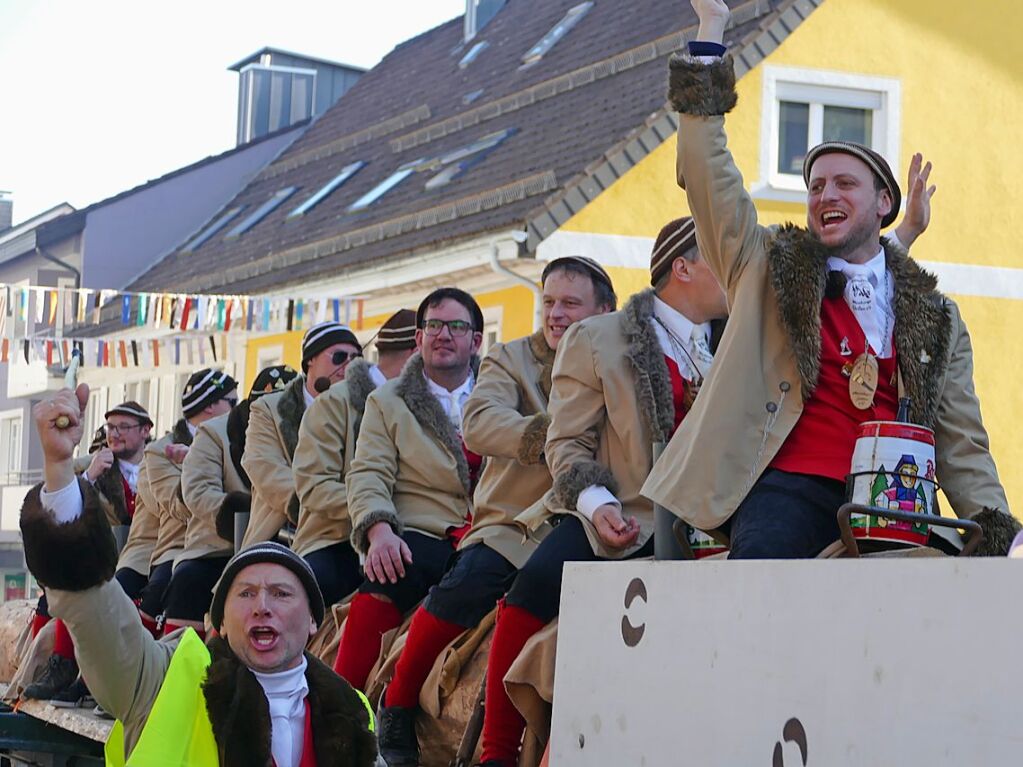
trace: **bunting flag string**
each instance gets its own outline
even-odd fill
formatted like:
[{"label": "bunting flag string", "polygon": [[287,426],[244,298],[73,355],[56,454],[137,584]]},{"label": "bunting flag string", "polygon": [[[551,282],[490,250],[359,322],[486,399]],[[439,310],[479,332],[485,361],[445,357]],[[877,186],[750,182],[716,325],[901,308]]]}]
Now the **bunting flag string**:
[{"label": "bunting flag string", "polygon": [[53,368],[66,366],[71,358],[71,351],[77,349],[82,353],[82,367],[111,368],[161,368],[185,365],[224,363],[232,361],[232,349],[226,333],[209,334],[143,339],[61,338],[0,338],[0,364],[21,365],[41,364]]},{"label": "bunting flag string", "polygon": [[102,289],[0,284],[0,337],[13,341],[16,336],[27,338],[49,328],[57,339],[86,325],[100,325],[104,318],[104,308],[112,304],[120,309],[120,325],[154,331],[171,330],[216,333],[246,332],[277,333],[304,330],[316,323],[331,319],[362,330],[365,296],[310,298],[286,296],[212,295],[178,293],[134,292]]}]

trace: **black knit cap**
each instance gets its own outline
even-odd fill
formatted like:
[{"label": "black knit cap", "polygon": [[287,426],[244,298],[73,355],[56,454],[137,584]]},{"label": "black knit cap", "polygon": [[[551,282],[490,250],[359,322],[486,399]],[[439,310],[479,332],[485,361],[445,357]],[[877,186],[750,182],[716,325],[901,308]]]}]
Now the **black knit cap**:
[{"label": "black knit cap", "polygon": [[307,330],[303,339],[302,348],[302,366],[305,371],[310,360],[325,349],[337,344],[346,343],[355,347],[362,353],[362,345],[350,328],[339,322],[328,321],[316,325]]},{"label": "black knit cap", "polygon": [[826,154],[839,153],[850,155],[859,159],[866,164],[887,189],[892,199],[892,209],[881,221],[882,229],[890,226],[897,218],[901,205],[901,194],[898,183],[886,159],[877,152],[859,143],[842,141],[830,141],[819,144],[808,151],[803,164],[803,178],[808,188],[813,163],[820,157]]},{"label": "black knit cap", "polygon": [[299,373],[288,365],[278,365],[265,368],[258,373],[249,392],[248,399],[252,401],[266,394],[284,390],[291,381],[298,377]]},{"label": "black knit cap", "polygon": [[198,414],[205,408],[223,399],[238,387],[237,381],[222,371],[206,368],[192,373],[183,389],[181,402],[184,416],[189,419]]},{"label": "black knit cap", "polygon": [[314,574],[312,570],[305,560],[286,547],[276,542],[261,542],[252,545],[237,553],[227,564],[220,579],[215,587],[210,612],[212,626],[220,633],[227,595],[237,575],[245,568],[253,564],[270,563],[285,567],[295,574],[306,592],[312,616],[317,626],[322,622],[325,612],[325,604]]}]

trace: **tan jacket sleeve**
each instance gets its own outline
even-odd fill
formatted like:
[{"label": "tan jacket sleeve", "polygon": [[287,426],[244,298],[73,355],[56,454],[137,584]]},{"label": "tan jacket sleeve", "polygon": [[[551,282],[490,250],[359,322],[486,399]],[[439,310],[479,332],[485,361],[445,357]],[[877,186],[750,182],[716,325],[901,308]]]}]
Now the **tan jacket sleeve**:
[{"label": "tan jacket sleeve", "polygon": [[182,475],[181,482],[183,499],[192,515],[214,522],[227,494],[224,487],[223,463],[225,459],[220,442],[206,426],[200,426],[182,466]]},{"label": "tan jacket sleeve", "polygon": [[242,465],[262,499],[270,508],[278,509],[283,513],[287,508],[295,491],[295,487],[290,459],[283,453],[273,415],[265,397],[256,401],[251,407]]},{"label": "tan jacket sleeve", "polygon": [[550,419],[545,450],[548,464],[555,483],[555,492],[566,509],[575,510],[579,492],[591,485],[605,485],[612,492],[616,492],[610,470],[595,463],[602,425],[606,422],[606,408],[602,384],[597,374],[591,335],[584,321],[571,326],[560,341],[554,365],[549,410]]},{"label": "tan jacket sleeve", "polygon": [[180,493],[181,471],[171,460],[161,453],[149,452],[146,457],[147,471],[150,491],[159,508],[181,522],[187,522],[189,514],[187,507],[181,502]]},{"label": "tan jacket sleeve", "polygon": [[961,518],[972,517],[987,507],[1010,513],[1006,496],[997,474],[973,381],[972,348],[968,331],[957,309],[951,303],[953,325],[952,334],[953,342],[935,424],[935,433],[937,464],[936,470],[937,478],[957,516]]},{"label": "tan jacket sleeve", "polygon": [[403,528],[393,502],[393,494],[398,470],[397,449],[388,427],[388,423],[380,406],[376,391],[368,397],[354,458],[346,479],[348,507],[353,529],[352,540],[357,549],[364,551],[365,536],[369,529],[378,522],[387,521],[399,535]]},{"label": "tan jacket sleeve", "polygon": [[515,459],[519,458],[522,439],[533,417],[520,415],[521,395],[518,383],[512,374],[513,362],[504,345],[494,348],[481,363],[476,385],[465,405],[463,415],[463,437],[468,449],[482,456]]},{"label": "tan jacket sleeve", "polygon": [[333,397],[328,393],[320,394],[309,408],[301,422],[298,441],[293,461],[293,476],[302,511],[333,520],[347,519],[348,513],[347,491],[344,474],[345,453],[349,414],[346,397]]}]

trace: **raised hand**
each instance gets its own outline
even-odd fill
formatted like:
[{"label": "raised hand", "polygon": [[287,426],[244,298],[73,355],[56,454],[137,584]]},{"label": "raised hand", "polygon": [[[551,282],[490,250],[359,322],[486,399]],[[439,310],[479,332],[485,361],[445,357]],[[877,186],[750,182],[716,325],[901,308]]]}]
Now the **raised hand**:
[{"label": "raised hand", "polygon": [[[63,488],[74,479],[72,460],[75,449],[82,439],[84,427],[84,414],[89,396],[89,387],[82,383],[75,391],[64,389],[34,406],[32,412],[44,456],[44,471],[47,490],[54,491]],[[62,429],[58,424],[59,419],[63,425],[65,418],[68,425]]]},{"label": "raised hand", "polygon": [[730,16],[730,11],[725,0],[691,0],[691,4],[699,19],[700,23],[697,40],[705,42],[723,43],[724,35]]},{"label": "raised hand", "polygon": [[906,189],[907,195],[906,212],[896,231],[900,241],[908,250],[914,242],[928,227],[931,213],[931,200],[936,190],[936,185],[927,186],[933,165],[929,162],[924,163],[922,154],[915,152],[910,163]]}]

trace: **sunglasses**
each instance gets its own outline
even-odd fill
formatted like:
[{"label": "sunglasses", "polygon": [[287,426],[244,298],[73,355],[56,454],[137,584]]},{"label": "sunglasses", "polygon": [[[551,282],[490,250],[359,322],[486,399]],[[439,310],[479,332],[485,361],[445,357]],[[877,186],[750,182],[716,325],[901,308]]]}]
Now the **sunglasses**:
[{"label": "sunglasses", "polygon": [[446,321],[438,319],[426,319],[423,324],[423,328],[425,335],[433,337],[440,335],[444,327],[447,327],[451,337],[463,337],[473,330],[472,325],[468,322],[460,320],[454,320]]},{"label": "sunglasses", "polygon": [[222,399],[228,403],[231,408],[235,407],[238,403],[239,399],[236,397],[226,397]]},{"label": "sunglasses", "polygon": [[331,361],[334,366],[340,366],[351,360],[362,356],[361,352],[335,351],[331,357]]}]

